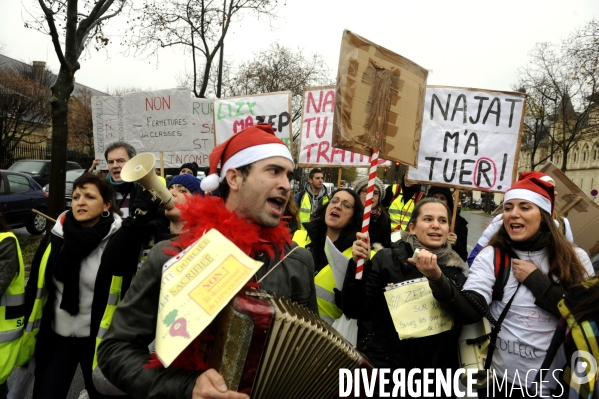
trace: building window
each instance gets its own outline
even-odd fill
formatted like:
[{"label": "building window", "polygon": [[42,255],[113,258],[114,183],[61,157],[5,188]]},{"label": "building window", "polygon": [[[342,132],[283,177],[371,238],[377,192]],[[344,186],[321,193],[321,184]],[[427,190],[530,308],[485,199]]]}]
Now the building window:
[{"label": "building window", "polygon": [[574,152],[573,157],[573,162],[576,163],[578,159],[578,153],[576,152]]},{"label": "building window", "polygon": [[583,154],[583,162],[586,162],[588,157],[588,155],[587,151],[584,151]]},{"label": "building window", "polygon": [[598,159],[599,151],[597,147],[595,147],[595,149],[593,151],[593,160],[596,161]]}]

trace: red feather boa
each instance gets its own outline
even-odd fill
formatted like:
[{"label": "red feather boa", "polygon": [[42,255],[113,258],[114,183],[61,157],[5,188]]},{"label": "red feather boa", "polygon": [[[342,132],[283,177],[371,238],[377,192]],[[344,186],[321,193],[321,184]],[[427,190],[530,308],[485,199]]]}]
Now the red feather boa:
[{"label": "red feather boa", "polygon": [[[226,208],[224,201],[220,197],[211,196],[203,197],[195,195],[189,197],[187,203],[175,205],[181,210],[181,218],[184,222],[182,232],[170,245],[164,248],[164,252],[169,255],[176,256],[182,249],[191,245],[212,228],[216,229],[245,253],[252,258],[261,253],[267,253],[271,259],[275,257],[275,253],[279,253],[282,260],[284,256],[284,246],[292,242],[290,232],[285,222],[281,221],[277,227],[267,227],[248,222]],[[175,359],[171,366],[191,370],[205,370],[209,368],[207,364],[208,347],[214,338],[210,331],[210,325]],[[163,367],[154,352],[144,368]]]}]

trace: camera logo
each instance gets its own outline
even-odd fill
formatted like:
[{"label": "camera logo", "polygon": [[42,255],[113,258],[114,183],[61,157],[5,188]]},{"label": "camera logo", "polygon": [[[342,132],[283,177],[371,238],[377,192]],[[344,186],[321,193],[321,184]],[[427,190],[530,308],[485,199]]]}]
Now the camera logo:
[{"label": "camera logo", "polygon": [[594,357],[589,353],[580,349],[579,351],[574,352],[571,358],[572,382],[581,385],[595,380],[597,376],[597,363]]}]

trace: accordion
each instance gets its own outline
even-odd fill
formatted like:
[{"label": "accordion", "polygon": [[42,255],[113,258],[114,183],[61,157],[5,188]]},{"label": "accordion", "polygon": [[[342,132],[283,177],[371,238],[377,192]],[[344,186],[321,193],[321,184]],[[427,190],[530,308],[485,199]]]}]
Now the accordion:
[{"label": "accordion", "polygon": [[229,389],[251,395],[252,399],[269,398],[330,398],[337,397],[339,386],[339,369],[366,368],[370,374],[373,366],[335,330],[317,315],[300,305],[285,299],[277,298],[256,290],[250,291],[243,289],[219,315],[214,326],[214,345],[210,351],[208,363],[223,376]]}]

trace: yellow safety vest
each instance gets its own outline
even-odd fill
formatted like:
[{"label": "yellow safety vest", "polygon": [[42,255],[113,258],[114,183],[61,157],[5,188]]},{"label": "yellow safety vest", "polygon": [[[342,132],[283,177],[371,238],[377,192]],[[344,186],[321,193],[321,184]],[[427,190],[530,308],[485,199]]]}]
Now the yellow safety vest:
[{"label": "yellow safety vest", "polygon": [[[335,305],[335,296],[334,289],[336,286],[333,272],[330,265],[326,265],[315,277],[315,286],[319,316],[328,323],[332,325],[334,321],[340,317],[344,313]],[[306,230],[303,231],[297,230],[292,239],[301,247],[305,247],[311,242]],[[352,246],[342,252],[347,258],[352,258]],[[371,250],[370,257],[372,258],[376,252]]]},{"label": "yellow safety vest", "polygon": [[32,311],[27,320],[24,333],[23,332],[22,342],[17,362],[17,366],[23,365],[33,357],[36,343],[36,337],[40,328],[43,309],[48,297],[45,285],[45,270],[51,251],[51,244],[49,244],[45,251],[40,264],[35,301]]},{"label": "yellow safety vest", "polygon": [[[305,230],[302,223],[310,221],[312,212],[312,201],[310,200],[310,196],[308,192],[304,192],[304,194],[301,199],[300,204],[299,211],[300,223],[299,230]],[[322,204],[327,204],[329,200],[328,196],[326,194],[322,199]]]},{"label": "yellow safety vest", "polygon": [[[389,209],[389,213],[391,221],[391,227],[392,231],[401,230],[406,230],[412,215],[413,210],[415,206],[414,196],[405,204],[403,200],[403,192],[400,188],[399,194],[397,194],[397,187],[400,185],[394,185],[392,189],[393,197],[397,196],[390,206]],[[416,201],[421,197],[421,193],[416,195]]]},{"label": "yellow safety vest", "polygon": [[92,370],[96,369],[97,363],[97,351],[100,344],[108,331],[112,321],[114,313],[121,300],[122,281],[123,277],[121,276],[112,276],[107,305],[100,323],[99,329],[96,338],[95,352],[92,366]]},{"label": "yellow safety vest", "polygon": [[[16,243],[19,263],[19,271],[13,278],[10,284],[4,294],[0,299],[0,383],[4,383],[8,378],[17,362],[22,339],[24,320],[24,311],[18,311],[19,307],[23,310],[25,303],[24,274],[24,268],[21,251],[16,236],[11,232],[0,233],[0,241],[10,237],[14,239]],[[7,320],[7,316],[12,317]]]}]

